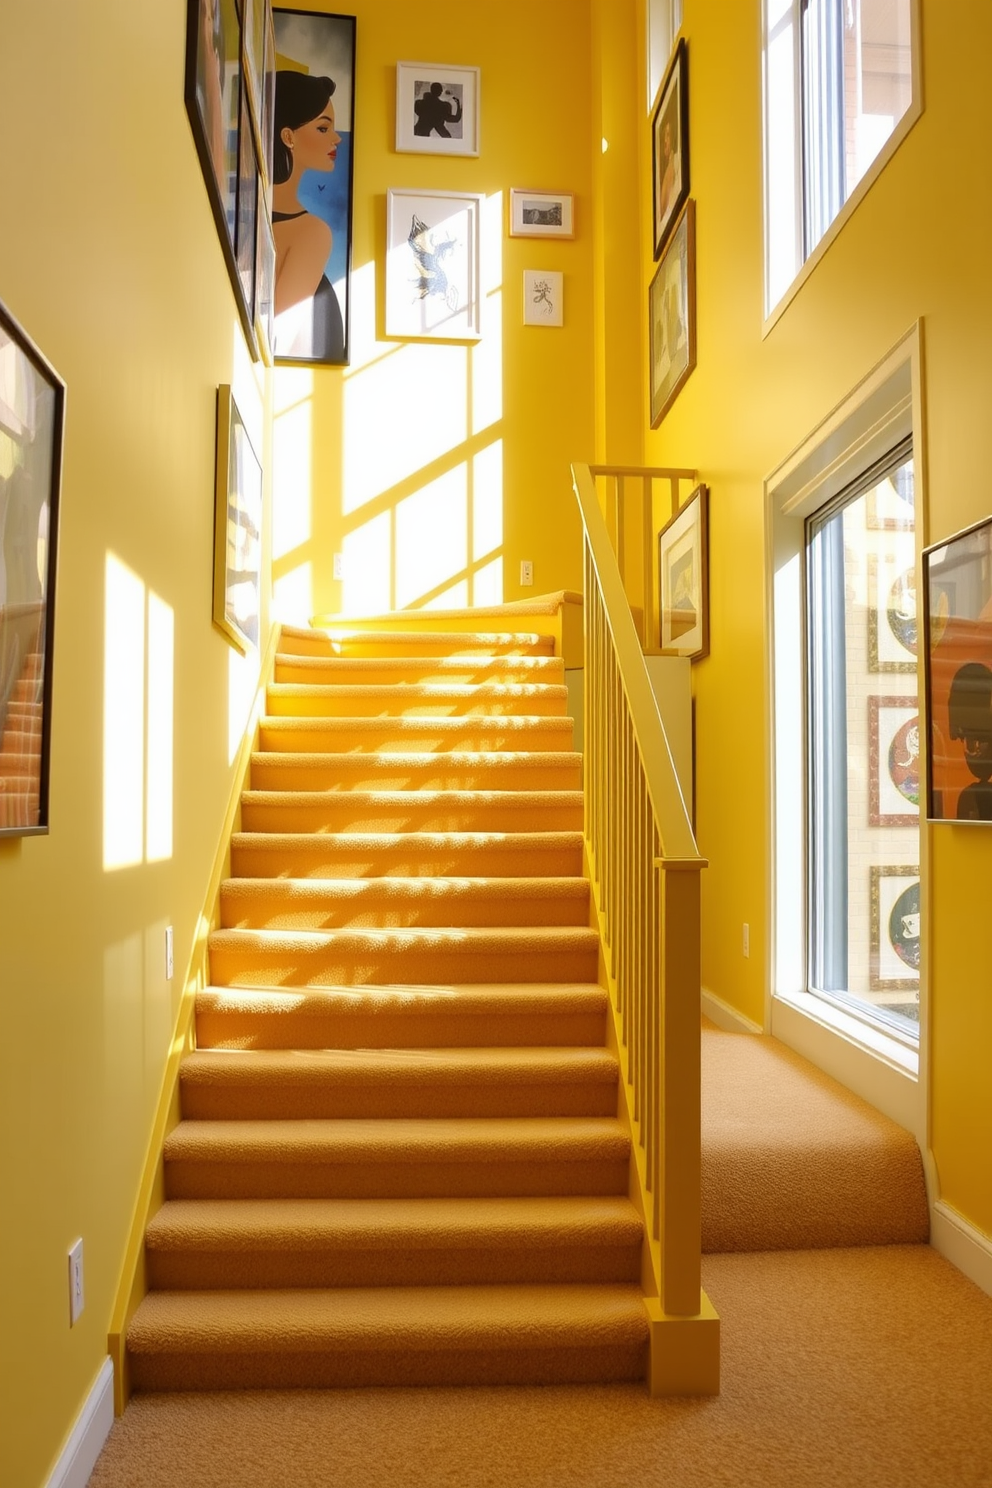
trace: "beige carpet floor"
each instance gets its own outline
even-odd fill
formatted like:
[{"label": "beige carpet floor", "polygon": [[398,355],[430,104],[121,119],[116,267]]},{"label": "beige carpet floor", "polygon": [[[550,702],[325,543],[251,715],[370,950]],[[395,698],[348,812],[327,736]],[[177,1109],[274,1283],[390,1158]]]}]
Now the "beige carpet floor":
[{"label": "beige carpet floor", "polygon": [[90,1488],[415,1488],[655,1488],[992,1488],[992,1301],[926,1245],[709,1256],[704,1261],[704,1282],[723,1320],[723,1389],[718,1399],[652,1402],[642,1386],[353,1390],[137,1396],[115,1426],[90,1481]]}]

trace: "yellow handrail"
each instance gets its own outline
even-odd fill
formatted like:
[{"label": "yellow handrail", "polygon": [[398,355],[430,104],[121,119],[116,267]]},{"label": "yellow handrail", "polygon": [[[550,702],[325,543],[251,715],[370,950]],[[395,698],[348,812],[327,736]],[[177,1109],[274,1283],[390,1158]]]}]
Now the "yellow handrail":
[{"label": "yellow handrail", "polygon": [[585,830],[587,854],[624,1077],[644,1209],[649,1222],[653,1268],[664,1315],[695,1318],[700,1312],[700,1024],[699,871],[707,864],[699,854],[590,467],[575,464],[571,471],[584,527],[585,641]]}]

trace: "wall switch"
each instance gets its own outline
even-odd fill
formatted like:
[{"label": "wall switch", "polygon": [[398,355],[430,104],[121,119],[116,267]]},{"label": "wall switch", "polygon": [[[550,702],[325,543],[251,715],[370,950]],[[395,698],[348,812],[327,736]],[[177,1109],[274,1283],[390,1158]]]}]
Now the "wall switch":
[{"label": "wall switch", "polygon": [[68,1253],[69,1302],[70,1326],[74,1325],[80,1316],[84,1308],[83,1243],[81,1238],[73,1244]]},{"label": "wall switch", "polygon": [[340,552],[333,553],[333,579],[339,581],[344,579],[344,554]]},{"label": "wall switch", "polygon": [[174,975],[174,933],[172,925],[165,928],[165,955],[166,979],[171,980]]},{"label": "wall switch", "polygon": [[743,923],[742,946],[742,950],[744,958],[749,958],[749,923]]},{"label": "wall switch", "polygon": [[529,560],[522,560],[520,566],[520,582],[521,586],[533,586],[533,563]]}]

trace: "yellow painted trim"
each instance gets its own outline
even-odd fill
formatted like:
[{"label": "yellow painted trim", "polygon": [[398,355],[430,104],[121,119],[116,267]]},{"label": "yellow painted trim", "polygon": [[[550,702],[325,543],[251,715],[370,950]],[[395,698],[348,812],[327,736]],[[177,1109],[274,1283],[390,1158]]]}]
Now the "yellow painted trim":
[{"label": "yellow painted trim", "polygon": [[181,1060],[195,1045],[194,1013],[197,992],[209,982],[208,940],[211,932],[219,923],[220,884],[230,871],[230,839],[240,824],[241,796],[247,786],[252,754],[257,747],[260,720],[264,711],[267,685],[273,674],[280,627],[273,626],[261,661],[257,694],[234,767],[231,791],[189,959],[185,982],[133,1214],[108,1335],[108,1350],[114,1365],[114,1413],[121,1416],[131,1393],[126,1350],[126,1332],[129,1324],[147,1290],[144,1240],[148,1221],[165,1200],[162,1151],[165,1139],[180,1120],[178,1079]]},{"label": "yellow painted trim", "polygon": [[699,1313],[689,1317],[673,1317],[665,1315],[656,1299],[645,1299],[650,1329],[649,1393],[654,1398],[669,1396],[708,1396],[720,1394],[720,1319],[705,1293],[701,1290]]}]

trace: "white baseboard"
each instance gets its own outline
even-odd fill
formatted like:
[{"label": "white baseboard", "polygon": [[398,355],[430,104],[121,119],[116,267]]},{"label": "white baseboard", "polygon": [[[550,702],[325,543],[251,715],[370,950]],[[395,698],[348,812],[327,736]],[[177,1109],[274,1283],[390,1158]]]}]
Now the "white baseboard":
[{"label": "white baseboard", "polygon": [[48,1480],[46,1488],[85,1488],[112,1426],[114,1417],[113,1398],[113,1365],[109,1356],[104,1362],[82,1407],[68,1439]]},{"label": "white baseboard", "polygon": [[954,1265],[992,1297],[992,1239],[974,1226],[943,1200],[937,1200],[932,1209],[931,1244]]},{"label": "white baseboard", "polygon": [[701,992],[701,1009],[703,1014],[725,1031],[736,1033],[763,1034],[764,1030],[761,1025],[753,1022],[718,996],[703,988]]}]

